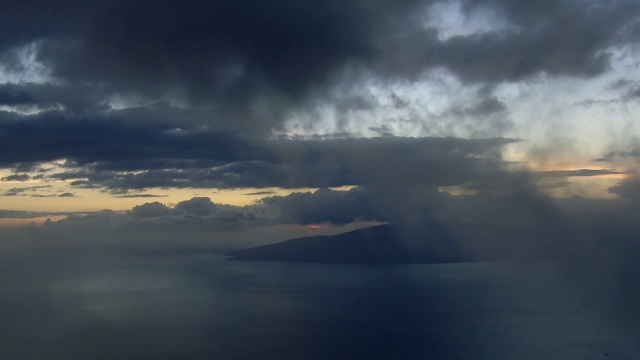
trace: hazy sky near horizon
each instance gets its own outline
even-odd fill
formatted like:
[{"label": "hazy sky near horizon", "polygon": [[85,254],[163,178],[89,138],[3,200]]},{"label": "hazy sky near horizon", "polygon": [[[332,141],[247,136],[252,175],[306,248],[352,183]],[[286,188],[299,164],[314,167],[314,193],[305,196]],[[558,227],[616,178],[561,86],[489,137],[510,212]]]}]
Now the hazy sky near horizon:
[{"label": "hazy sky near horizon", "polygon": [[[37,1],[8,1],[2,6],[0,50],[0,224],[16,224],[47,219],[75,221],[84,216],[105,216],[100,210],[126,211],[128,219],[159,218],[190,224],[194,216],[206,217],[207,230],[289,222],[301,224],[365,221],[397,221],[404,210],[445,202],[461,194],[481,196],[509,193],[515,178],[537,193],[563,198],[577,195],[586,199],[634,202],[638,198],[640,81],[640,3],[632,0],[595,1],[589,0],[533,1],[508,0],[304,1],[136,1],[64,1],[49,4]],[[316,210],[301,214],[299,208]]]}]

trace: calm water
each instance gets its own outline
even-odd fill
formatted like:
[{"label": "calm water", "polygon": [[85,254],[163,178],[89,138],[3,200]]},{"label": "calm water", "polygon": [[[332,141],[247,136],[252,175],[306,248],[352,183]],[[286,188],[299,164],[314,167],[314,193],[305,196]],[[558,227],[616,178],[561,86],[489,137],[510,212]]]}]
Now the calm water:
[{"label": "calm water", "polygon": [[547,263],[523,265],[495,263],[381,266],[233,262],[214,252],[169,249],[164,251],[102,250],[5,251],[1,253],[0,359],[39,359],[328,359],[640,359],[640,337],[632,332],[619,330],[597,311],[586,298],[564,289],[569,285]]}]

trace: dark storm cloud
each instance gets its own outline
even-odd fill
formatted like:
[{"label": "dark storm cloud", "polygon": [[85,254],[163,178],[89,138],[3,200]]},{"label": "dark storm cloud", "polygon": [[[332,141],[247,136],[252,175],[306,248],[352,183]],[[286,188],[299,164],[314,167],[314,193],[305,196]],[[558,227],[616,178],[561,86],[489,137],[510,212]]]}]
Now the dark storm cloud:
[{"label": "dark storm cloud", "polygon": [[398,42],[393,36],[386,44],[389,50],[378,64],[380,72],[390,75],[399,75],[412,78],[428,67],[439,66],[449,69],[463,80],[473,82],[498,82],[508,80],[518,80],[542,72],[554,75],[591,76],[606,71],[608,64],[607,49],[611,46],[635,41],[633,37],[620,36],[620,30],[637,20],[640,13],[640,5],[633,1],[596,2],[552,1],[532,2],[512,0],[471,0],[462,2],[464,13],[469,14],[488,8],[494,9],[507,22],[513,24],[513,28],[496,31],[477,32],[453,36],[443,40],[437,37],[438,28],[432,27],[422,29],[417,25],[408,28]]},{"label": "dark storm cloud", "polygon": [[210,165],[242,160],[251,160],[259,155],[260,159],[269,159],[270,153],[255,143],[251,143],[240,134],[199,128],[183,130],[163,121],[149,122],[144,121],[144,117],[154,117],[160,110],[139,109],[136,121],[130,121],[131,113],[126,111],[107,114],[99,117],[76,117],[57,111],[28,116],[23,116],[9,113],[0,113],[0,164],[11,166],[26,162],[36,162],[49,161],[66,158],[80,164],[97,162],[100,167],[120,169],[134,169],[167,166],[160,160],[194,162],[204,160]]},{"label": "dark storm cloud", "polygon": [[[179,152],[169,153],[167,149],[160,149],[155,153],[147,152],[147,148],[140,149],[149,156],[167,156],[171,158],[148,158],[135,167],[130,166],[133,155],[120,161],[110,154],[111,162],[104,164],[88,164],[79,168],[73,166],[70,170],[48,175],[48,179],[73,180],[70,185],[78,187],[102,187],[115,191],[161,187],[185,188],[190,187],[214,188],[269,187],[297,188],[304,187],[334,187],[346,185],[385,184],[406,184],[458,185],[471,181],[486,181],[496,178],[503,169],[504,164],[499,155],[501,148],[516,140],[502,138],[473,140],[450,138],[404,138],[387,137],[366,139],[286,140],[261,141],[260,146],[248,144],[246,148],[238,150],[241,144],[234,143],[226,155],[223,145],[213,146],[208,142],[204,141],[200,150],[196,141],[192,142],[189,154],[203,154],[202,162],[177,161],[175,157],[182,156]],[[144,143],[132,142],[124,153],[132,154],[141,146],[149,146]],[[217,158],[221,152],[229,158],[225,163]],[[131,169],[141,169],[135,172],[122,172]]]},{"label": "dark storm cloud", "polygon": [[305,184],[310,187],[322,187],[346,185],[385,184],[425,184],[446,185],[459,184],[474,178],[482,178],[501,169],[503,165],[497,150],[517,140],[500,138],[471,140],[452,138],[406,138],[384,137],[383,138],[294,141],[278,143],[286,164],[292,164],[292,175],[294,184]]},{"label": "dark storm cloud", "polygon": [[[365,141],[350,141],[268,144],[264,143],[272,128],[281,127],[288,110],[301,110],[327,98],[342,115],[376,106],[377,97],[363,94],[335,95],[336,87],[361,81],[410,79],[429,69],[445,67],[465,81],[488,82],[515,80],[539,73],[586,76],[601,72],[607,66],[606,48],[632,40],[619,34],[638,17],[639,4],[627,0],[589,6],[570,1],[544,2],[534,6],[520,1],[463,1],[463,11],[470,14],[481,8],[494,8],[504,21],[515,24],[513,29],[466,34],[440,39],[436,27],[425,27],[424,15],[432,1],[371,2],[353,1],[302,2],[281,0],[267,3],[249,0],[236,2],[135,2],[65,2],[51,7],[31,2],[10,2],[2,16],[7,35],[0,43],[3,67],[28,66],[19,57],[21,47],[34,42],[35,56],[56,80],[42,83],[26,82],[0,85],[0,104],[33,106],[50,110],[29,116],[0,111],[0,167],[36,167],[41,162],[66,158],[78,168],[56,177],[76,179],[75,186],[103,186],[114,189],[141,189],[156,186],[214,186],[218,187],[265,186],[332,186],[415,179],[438,184],[459,183],[462,176],[473,177],[489,168],[470,153],[456,155],[445,138],[429,149],[434,155],[411,158],[413,150],[422,155],[426,148],[414,148],[409,138],[395,151],[397,139],[370,145]],[[506,105],[488,91],[477,94],[477,101],[451,110],[442,116],[459,121],[475,136],[493,137],[509,126]],[[383,136],[393,135],[388,127],[371,128]],[[118,111],[118,101],[126,101],[132,108]],[[401,107],[407,101],[394,97],[395,105]],[[143,170],[135,174],[119,172]]]},{"label": "dark storm cloud", "polygon": [[25,91],[19,86],[12,84],[2,84],[0,87],[0,105],[15,105],[32,104],[36,102],[29,92]]},{"label": "dark storm cloud", "polygon": [[287,174],[283,171],[282,166],[261,162],[249,161],[247,162],[233,163],[212,168],[176,168],[152,170],[146,170],[134,173],[130,172],[125,173],[108,170],[95,170],[91,166],[79,171],[74,170],[50,175],[54,179],[64,180],[73,179],[87,179],[85,180],[75,180],[70,183],[73,187],[88,188],[105,188],[111,190],[115,195],[132,190],[140,190],[157,187],[180,188],[225,188],[277,186],[287,184]]},{"label": "dark storm cloud", "polygon": [[36,83],[24,81],[16,84],[4,84],[0,86],[0,105],[16,105],[20,110],[20,105],[24,108],[29,108],[26,106],[38,106],[42,109],[61,109],[70,114],[85,114],[108,110],[109,108],[105,102],[106,98],[109,94],[108,90],[100,86],[93,86],[88,84],[58,83]]},{"label": "dark storm cloud", "polygon": [[187,91],[193,99],[220,98],[231,101],[253,96],[264,88],[280,91],[293,97],[311,87],[324,84],[333,71],[350,61],[370,58],[375,52],[375,35],[387,29],[396,16],[404,16],[419,1],[385,2],[336,1],[304,2],[278,0],[267,3],[256,1],[177,2],[169,1],[161,3],[145,1],[135,3],[98,1],[89,5],[82,2],[70,1],[54,6],[43,6],[39,3],[22,2],[6,7],[4,23],[10,36],[0,43],[0,50],[6,50],[30,41],[41,40],[43,44],[42,59],[53,68],[53,75],[72,81],[104,82],[120,89],[134,88],[151,93],[177,87]]},{"label": "dark storm cloud", "polygon": [[[310,91],[330,85],[344,69],[361,67],[373,70],[373,76],[412,76],[432,67],[446,67],[463,79],[473,81],[497,81],[517,79],[540,72],[585,76],[599,73],[607,67],[606,47],[634,40],[632,35],[620,35],[638,17],[640,6],[634,1],[615,1],[604,3],[587,3],[571,1],[543,1],[532,5],[525,1],[507,0],[470,0],[462,2],[465,12],[470,13],[486,7],[494,8],[508,22],[515,24],[516,29],[456,36],[445,40],[438,39],[435,28],[425,28],[420,15],[432,1],[340,1],[304,2],[280,0],[266,3],[260,1],[168,2],[92,2],[90,6],[82,2],[69,1],[61,5],[47,6],[26,1],[6,6],[2,22],[9,35],[0,42],[0,52],[7,52],[22,44],[39,40],[39,59],[51,69],[53,76],[74,83],[104,84],[108,91],[142,93],[156,98],[178,90],[197,103],[215,103],[240,111],[238,105],[279,94],[294,101],[303,97]],[[27,100],[28,95],[13,97]]]},{"label": "dark storm cloud", "polygon": [[[234,2],[218,1],[209,3],[168,1],[161,4],[146,1],[134,3],[98,1],[88,5],[82,2],[69,1],[50,7],[31,2],[14,3],[3,12],[3,26],[8,26],[6,33],[11,35],[0,41],[0,53],[5,69],[17,72],[30,68],[20,57],[21,46],[33,43],[37,58],[50,72],[56,82],[44,84],[5,84],[0,91],[0,100],[12,105],[23,104],[46,106],[58,105],[73,114],[107,110],[112,95],[128,98],[140,96],[143,103],[160,100],[181,100],[206,112],[198,121],[224,129],[232,127],[252,132],[268,131],[282,121],[284,110],[318,89],[326,88],[352,62],[367,62],[378,50],[375,38],[397,20],[395,16],[404,17],[419,1],[387,2],[334,1],[306,2],[279,0],[274,2],[246,1]],[[183,114],[173,114],[180,117],[179,122],[190,122]]]},{"label": "dark storm cloud", "polygon": [[[502,40],[501,35],[481,36],[474,36],[467,40],[481,40],[486,42],[484,47],[480,48],[469,43],[464,39],[456,40],[450,50],[455,53],[468,54],[475,54],[476,58],[494,62],[487,67],[498,77],[504,76],[515,78],[538,71],[544,71],[550,74],[591,75],[601,72],[607,68],[606,47],[633,40],[633,38],[619,38],[619,30],[630,23],[637,21],[640,13],[640,5],[634,1],[590,2],[564,1],[541,1],[535,2],[506,0],[486,1],[468,1],[467,11],[476,6],[487,4],[498,6],[516,26],[522,26],[523,30]],[[469,74],[470,77],[487,75]],[[457,65],[464,66],[464,61]]]}]

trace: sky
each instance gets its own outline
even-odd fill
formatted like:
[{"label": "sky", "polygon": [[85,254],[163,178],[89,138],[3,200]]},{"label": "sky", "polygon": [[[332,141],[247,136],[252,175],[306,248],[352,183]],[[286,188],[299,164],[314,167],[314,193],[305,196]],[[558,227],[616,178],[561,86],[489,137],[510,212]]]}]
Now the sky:
[{"label": "sky", "polygon": [[[414,243],[431,237],[430,229],[440,229],[477,258],[563,261],[551,270],[563,287],[544,294],[561,299],[567,290],[589,305],[594,317],[627,329],[636,339],[640,322],[640,120],[640,0],[367,0],[61,1],[4,0],[0,14],[0,252],[7,260],[7,289],[0,288],[1,315],[22,323],[21,313],[36,317],[48,312],[31,311],[43,297],[31,288],[49,288],[47,265],[74,268],[72,254],[132,246],[142,254],[183,254],[213,249],[225,251],[310,235],[335,234],[377,224],[398,223],[403,235],[397,239],[416,249],[437,247]],[[114,254],[113,269],[127,263]],[[523,287],[530,274],[524,261]],[[14,255],[25,249],[30,261]],[[547,286],[531,286],[532,295]],[[140,254],[138,267],[147,264]]]},{"label": "sky", "polygon": [[517,0],[403,1],[162,1],[67,1],[45,4],[35,1],[8,1],[3,7],[0,44],[0,226],[50,226],[73,229],[97,227],[195,229],[217,232],[283,225],[324,226],[389,222],[419,223],[426,219],[503,222],[514,214],[534,211],[521,197],[539,199],[558,209],[607,214],[613,208],[630,217],[640,200],[640,129],[636,117],[640,104],[640,2],[628,0],[521,1]]}]

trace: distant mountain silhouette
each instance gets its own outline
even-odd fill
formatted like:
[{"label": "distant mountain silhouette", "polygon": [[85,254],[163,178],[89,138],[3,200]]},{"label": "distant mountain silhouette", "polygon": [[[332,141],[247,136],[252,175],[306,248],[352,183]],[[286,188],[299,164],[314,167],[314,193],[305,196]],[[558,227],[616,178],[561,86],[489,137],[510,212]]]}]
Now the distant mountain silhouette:
[{"label": "distant mountain silhouette", "polygon": [[315,236],[298,238],[273,244],[228,252],[231,260],[330,263],[391,264],[465,262],[483,261],[549,259],[560,254],[548,248],[543,240],[552,235],[539,228],[511,225],[493,225],[456,222],[438,222],[434,221],[411,227],[395,224],[383,225],[360,229],[332,236]]},{"label": "distant mountain silhouette", "polygon": [[455,242],[446,229],[435,223],[426,224],[426,232],[417,237],[409,235],[412,231],[398,225],[383,225],[361,229],[332,236],[318,236],[298,238],[274,244],[229,252],[233,260],[262,261],[306,262],[327,263],[358,263],[375,264],[408,263],[436,263],[469,261],[474,259],[466,255],[455,246]]}]

